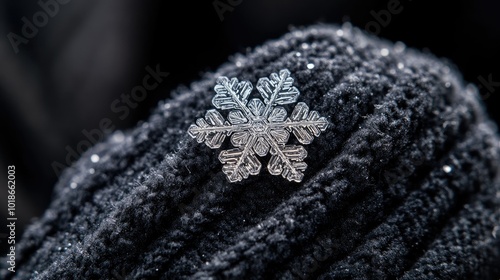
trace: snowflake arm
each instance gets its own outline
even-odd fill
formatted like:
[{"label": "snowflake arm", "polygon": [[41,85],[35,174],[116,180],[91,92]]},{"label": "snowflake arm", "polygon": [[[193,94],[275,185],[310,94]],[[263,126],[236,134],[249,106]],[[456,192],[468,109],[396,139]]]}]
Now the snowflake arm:
[{"label": "snowflake arm", "polygon": [[252,135],[243,149],[237,148],[222,151],[219,156],[219,159],[223,165],[222,171],[227,177],[230,182],[236,182],[248,178],[249,175],[256,175],[260,172],[261,166],[260,162],[255,155],[252,148],[257,138],[256,136]]},{"label": "snowflake arm", "polygon": [[279,75],[275,73],[271,74],[269,78],[260,78],[257,84],[257,89],[260,93],[263,98],[266,105],[263,116],[267,117],[269,114],[272,107],[276,105],[282,105],[286,104],[295,103],[300,93],[298,89],[293,86],[294,79],[290,76],[290,72],[286,69],[280,71]]},{"label": "snowflake arm", "polygon": [[290,181],[300,182],[304,176],[303,171],[307,168],[307,164],[303,161],[307,156],[307,152],[303,146],[294,145],[290,145],[280,146],[268,135],[266,137],[271,146],[271,150],[272,157],[268,164],[268,168],[269,172],[273,175],[282,175],[282,177]]},{"label": "snowflake arm", "polygon": [[[249,129],[250,124],[242,123],[232,123],[225,121],[221,114],[215,110],[210,110],[206,112],[205,118],[201,118],[197,119],[196,124],[192,124],[188,130],[188,134],[193,138],[197,138],[196,139],[198,143],[204,143],[213,150],[220,147],[225,139],[226,135],[230,135],[234,132]],[[230,115],[230,121],[231,119],[231,113]]]},{"label": "snowflake arm", "polygon": [[218,109],[224,110],[233,109],[238,109],[242,111],[247,118],[251,118],[250,111],[247,107],[248,98],[253,89],[252,83],[245,81],[239,82],[237,78],[233,78],[230,80],[226,77],[221,77],[217,80],[217,84],[215,87],[216,94],[212,100],[213,105]]}]

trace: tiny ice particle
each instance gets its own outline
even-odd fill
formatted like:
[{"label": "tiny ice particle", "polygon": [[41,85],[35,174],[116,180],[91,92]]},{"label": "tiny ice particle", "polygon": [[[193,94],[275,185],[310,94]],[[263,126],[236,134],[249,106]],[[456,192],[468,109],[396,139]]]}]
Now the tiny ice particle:
[{"label": "tiny ice particle", "polygon": [[[113,141],[117,142],[121,142],[124,141],[125,137],[123,133],[121,131],[117,131],[112,137]],[[166,108],[167,104],[165,104],[164,106],[166,109],[168,108]],[[168,106],[169,105],[171,104],[168,104]]]},{"label": "tiny ice particle", "polygon": [[449,165],[444,165],[443,167],[443,171],[447,173],[450,173],[452,171],[452,167],[448,166]]},{"label": "tiny ice particle", "polygon": [[343,36],[344,33],[343,30],[340,29],[336,31],[337,36]]},{"label": "tiny ice particle", "polygon": [[397,65],[398,69],[403,69],[404,68],[404,64],[402,63],[398,63]]},{"label": "tiny ice particle", "polygon": [[386,48],[382,48],[380,52],[382,56],[387,56],[389,54],[389,50]]},{"label": "tiny ice particle", "polygon": [[100,159],[100,158],[97,154],[93,154],[91,157],[91,161],[94,163],[97,163]]},{"label": "tiny ice particle", "polygon": [[307,64],[307,68],[310,69],[312,69],[316,66],[312,63],[308,63],[310,64]]},{"label": "tiny ice particle", "polygon": [[77,183],[75,182],[71,182],[70,187],[71,189],[75,189],[77,187]]}]

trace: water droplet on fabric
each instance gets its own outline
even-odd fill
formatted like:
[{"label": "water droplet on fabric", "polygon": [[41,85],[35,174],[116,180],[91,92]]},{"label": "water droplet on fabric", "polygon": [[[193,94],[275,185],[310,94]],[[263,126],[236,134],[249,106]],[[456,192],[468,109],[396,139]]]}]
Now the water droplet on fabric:
[{"label": "water droplet on fabric", "polygon": [[497,236],[498,231],[499,233],[500,228],[499,226],[495,226],[492,231],[492,235],[494,239],[495,238],[496,240]]}]

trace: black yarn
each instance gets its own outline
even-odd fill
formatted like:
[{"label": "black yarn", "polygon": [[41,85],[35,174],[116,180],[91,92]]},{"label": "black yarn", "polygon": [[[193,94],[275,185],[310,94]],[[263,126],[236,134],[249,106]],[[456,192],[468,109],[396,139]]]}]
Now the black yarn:
[{"label": "black yarn", "polygon": [[[117,132],[90,150],[73,166],[65,171],[56,186],[53,202],[43,217],[29,227],[18,246],[16,274],[2,270],[3,279],[148,279],[152,278],[173,279],[396,279],[497,279],[500,275],[500,142],[494,125],[486,117],[475,88],[465,84],[454,68],[430,55],[377,39],[354,28],[318,25],[293,31],[278,40],[269,42],[245,55],[236,55],[214,73],[207,73],[189,88],[180,88],[154,112],[148,121],[128,133]],[[328,119],[331,126],[308,147],[307,168],[302,184],[294,183],[264,172],[238,183],[228,183],[217,158],[219,150],[213,150],[192,140],[185,130],[210,108],[216,78],[222,75],[256,83],[258,79],[285,68],[289,69],[301,94],[299,99]],[[90,162],[92,153],[100,156],[99,163]]]}]

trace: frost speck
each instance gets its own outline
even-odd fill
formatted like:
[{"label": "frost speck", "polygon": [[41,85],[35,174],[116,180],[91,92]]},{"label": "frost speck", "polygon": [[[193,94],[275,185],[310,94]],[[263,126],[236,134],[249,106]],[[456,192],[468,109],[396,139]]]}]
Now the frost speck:
[{"label": "frost speck", "polygon": [[[116,131],[113,135],[112,137],[112,141],[117,142],[117,143],[120,142],[124,141],[125,137],[123,133],[121,131]],[[168,104],[163,105],[165,106]]]},{"label": "frost speck", "polygon": [[307,68],[311,70],[312,69],[316,66],[312,63],[308,63],[307,66]]},{"label": "frost speck", "polygon": [[494,239],[495,238],[496,240],[497,236],[498,231],[499,233],[500,228],[499,226],[495,226],[492,231],[492,235]]},{"label": "frost speck", "polygon": [[248,100],[254,86],[248,81],[239,82],[237,78],[220,77],[215,88],[216,94],[211,102],[215,108],[222,110],[231,110],[228,115],[227,120],[215,109],[207,111],[205,118],[199,118],[188,130],[188,134],[199,143],[204,143],[212,149],[220,148],[226,137],[230,136],[231,143],[235,148],[224,150],[219,154],[219,159],[223,165],[222,169],[230,182],[237,182],[259,173],[262,166],[257,156],[263,157],[270,153],[271,157],[267,166],[269,173],[273,175],[282,175],[286,180],[300,182],[304,176],[303,171],[308,167],[304,160],[308,153],[302,145],[286,145],[292,132],[299,142],[304,145],[310,144],[321,132],[326,130],[328,126],[327,120],[315,111],[310,111],[308,106],[302,102],[297,103],[289,118],[285,108],[277,105],[295,104],[300,93],[293,85],[294,81],[288,70],[284,69],[277,73],[271,74],[269,78],[260,78],[256,87],[263,100],[256,98]]},{"label": "frost speck", "polygon": [[100,158],[97,154],[95,154],[91,155],[91,158],[90,158],[93,163],[95,163],[99,162]]}]

